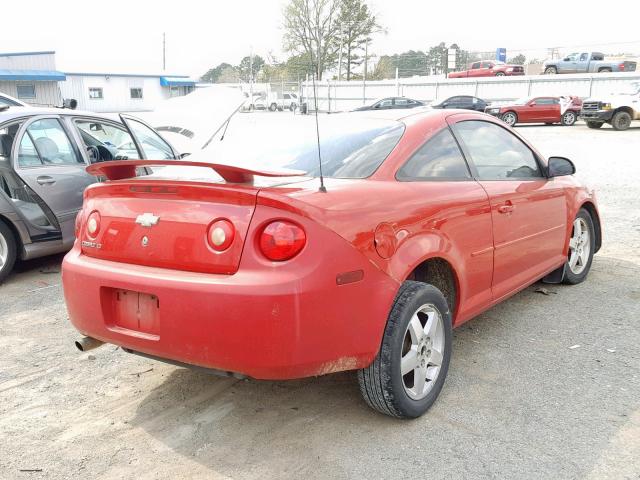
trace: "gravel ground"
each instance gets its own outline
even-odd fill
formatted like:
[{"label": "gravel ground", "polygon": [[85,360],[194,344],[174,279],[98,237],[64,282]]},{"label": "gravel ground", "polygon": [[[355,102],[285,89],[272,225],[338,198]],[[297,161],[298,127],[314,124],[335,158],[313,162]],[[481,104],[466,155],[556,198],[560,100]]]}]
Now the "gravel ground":
[{"label": "gravel ground", "polygon": [[[412,475],[433,478],[640,479],[640,284],[640,131],[588,130],[583,124],[572,127],[519,127],[519,131],[536,144],[545,155],[564,155],[574,160],[580,177],[598,189],[606,240],[587,281],[575,287],[548,285],[549,295],[536,293],[536,284],[455,331],[454,351],[448,379],[437,403],[424,417],[411,421],[392,420],[369,410],[360,397],[353,372],[291,382],[262,382],[220,378],[126,354],[112,345],[81,355],[71,343],[78,336],[68,322],[60,285],[60,256],[20,264],[15,274],[0,288],[0,462],[0,479],[130,478],[151,479],[229,478],[238,479],[291,478],[396,478]],[[246,116],[241,122],[281,121],[287,113]]]}]

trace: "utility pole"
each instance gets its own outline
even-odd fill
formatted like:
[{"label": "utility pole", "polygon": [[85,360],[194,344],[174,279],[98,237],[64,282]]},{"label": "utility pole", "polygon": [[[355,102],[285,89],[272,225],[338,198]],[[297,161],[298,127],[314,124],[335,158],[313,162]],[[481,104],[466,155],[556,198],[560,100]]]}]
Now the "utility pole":
[{"label": "utility pole", "polygon": [[342,61],[343,40],[344,39],[343,28],[342,24],[340,24],[340,47],[339,51],[338,68],[338,81],[341,81]]},{"label": "utility pole", "polygon": [[167,33],[163,32],[163,71],[167,70],[166,69],[166,34]]},{"label": "utility pole", "polygon": [[367,39],[365,46],[364,68],[363,81],[363,105],[367,104],[366,103],[366,79],[367,75],[368,59],[368,46],[369,40]]},{"label": "utility pole", "polygon": [[252,105],[254,100],[253,97],[253,82],[252,75],[253,65],[252,67],[253,62],[253,58],[252,47],[250,47],[250,57],[249,55],[250,61],[249,84],[250,90],[250,105]]}]

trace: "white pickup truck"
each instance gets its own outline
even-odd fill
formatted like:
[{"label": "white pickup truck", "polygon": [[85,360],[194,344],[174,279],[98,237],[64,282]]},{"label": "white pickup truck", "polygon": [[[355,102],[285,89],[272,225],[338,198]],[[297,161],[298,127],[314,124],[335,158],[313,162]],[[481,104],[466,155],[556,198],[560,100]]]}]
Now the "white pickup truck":
[{"label": "white pickup truck", "polygon": [[586,122],[588,127],[594,129],[601,128],[604,123],[608,123],[616,130],[626,130],[630,127],[633,120],[640,120],[640,81],[633,82],[623,91],[619,93],[587,99],[583,103],[580,118]]}]

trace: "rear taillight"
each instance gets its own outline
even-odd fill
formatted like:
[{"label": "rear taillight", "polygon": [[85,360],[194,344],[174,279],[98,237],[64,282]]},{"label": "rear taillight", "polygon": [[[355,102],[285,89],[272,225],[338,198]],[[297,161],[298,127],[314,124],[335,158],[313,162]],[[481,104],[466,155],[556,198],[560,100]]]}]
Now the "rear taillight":
[{"label": "rear taillight", "polygon": [[259,238],[259,243],[260,249],[264,256],[270,260],[275,261],[283,261],[288,260],[294,257],[302,250],[306,243],[306,235],[303,229],[298,225],[288,221],[279,220],[268,224],[262,231]]},{"label": "rear taillight", "polygon": [[207,239],[210,247],[216,251],[221,252],[227,249],[233,242],[235,234],[235,229],[233,225],[229,220],[223,219],[218,219],[211,224],[208,230]]},{"label": "rear taillight", "polygon": [[624,63],[620,63],[619,66],[618,65],[620,71],[624,71],[625,69],[625,65]]},{"label": "rear taillight", "polygon": [[93,211],[89,216],[86,223],[86,230],[89,237],[94,238],[97,236],[100,230],[100,215],[97,211]]}]

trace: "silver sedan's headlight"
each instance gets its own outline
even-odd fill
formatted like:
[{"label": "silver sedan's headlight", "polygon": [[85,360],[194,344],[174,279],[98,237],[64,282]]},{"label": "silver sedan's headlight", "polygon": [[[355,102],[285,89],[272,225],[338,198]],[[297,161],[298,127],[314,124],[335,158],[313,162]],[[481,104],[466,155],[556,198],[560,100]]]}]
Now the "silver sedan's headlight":
[{"label": "silver sedan's headlight", "polygon": [[489,113],[499,113],[500,111],[500,109],[498,108],[491,108],[486,111]]}]

